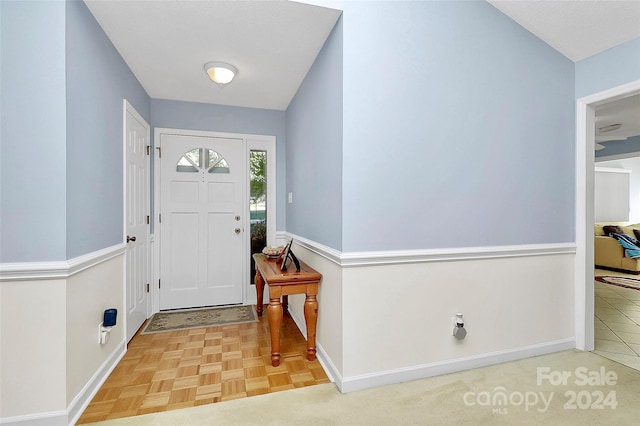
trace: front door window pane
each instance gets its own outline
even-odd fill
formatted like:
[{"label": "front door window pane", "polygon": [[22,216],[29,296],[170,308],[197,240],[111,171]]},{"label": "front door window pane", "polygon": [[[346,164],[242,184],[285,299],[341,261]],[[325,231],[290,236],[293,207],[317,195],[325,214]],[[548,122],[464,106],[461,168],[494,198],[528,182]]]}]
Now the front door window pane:
[{"label": "front door window pane", "polygon": [[[250,150],[250,222],[251,254],[260,253],[266,245],[266,240],[267,230],[266,226],[267,210],[266,196],[267,188],[266,176],[267,164],[267,155],[266,151]],[[251,256],[251,283],[254,284],[254,278],[255,264]]]},{"label": "front door window pane", "polygon": [[[229,166],[226,160],[216,151],[204,148],[195,148],[184,154],[177,163],[176,170],[178,172],[191,173],[197,173],[199,170],[204,169],[208,170],[208,173],[224,173],[229,174],[230,172]],[[203,151],[205,155],[201,155]]]}]

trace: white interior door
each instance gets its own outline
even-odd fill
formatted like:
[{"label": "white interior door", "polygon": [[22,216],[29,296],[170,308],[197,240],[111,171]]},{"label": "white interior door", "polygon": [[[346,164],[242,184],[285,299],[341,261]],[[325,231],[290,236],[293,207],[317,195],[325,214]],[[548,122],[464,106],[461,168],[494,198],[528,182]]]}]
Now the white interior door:
[{"label": "white interior door", "polygon": [[128,342],[148,317],[150,312],[149,283],[150,270],[149,263],[150,256],[149,243],[149,209],[150,205],[149,188],[149,158],[147,148],[149,144],[150,127],[125,100],[125,238],[127,242],[126,257],[126,334]]},{"label": "white interior door", "polygon": [[244,270],[247,257],[244,248],[244,205],[246,197],[246,165],[244,140],[198,136],[161,134],[161,248],[160,271],[161,275],[160,298],[160,309],[169,309],[242,303]]},{"label": "white interior door", "polygon": [[595,169],[594,190],[595,222],[624,222],[629,221],[630,209],[630,184],[631,170],[619,168],[597,167]]}]

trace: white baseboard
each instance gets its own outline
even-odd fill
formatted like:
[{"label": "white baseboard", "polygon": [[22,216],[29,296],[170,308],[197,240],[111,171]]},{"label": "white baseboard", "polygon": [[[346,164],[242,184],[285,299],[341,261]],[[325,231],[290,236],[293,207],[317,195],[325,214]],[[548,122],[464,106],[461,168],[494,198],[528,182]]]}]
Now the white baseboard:
[{"label": "white baseboard", "polygon": [[342,387],[342,377],[337,368],[329,356],[324,349],[321,344],[317,343],[316,346],[316,356],[323,369],[331,382],[336,384],[339,389]]},{"label": "white baseboard", "polygon": [[336,383],[342,393],[347,393],[387,385],[410,381],[447,374],[513,361],[575,348],[575,339],[570,338],[545,343],[461,358],[391,370],[356,376],[342,378],[341,383]]},{"label": "white baseboard", "polygon": [[2,418],[0,418],[0,424],[5,425],[41,426],[67,426],[67,412],[63,410],[60,411],[49,412]]},{"label": "white baseboard", "polygon": [[[340,388],[341,379],[341,375],[333,362],[320,343],[316,342],[316,356],[318,360],[331,382],[336,383]],[[290,309],[288,311],[298,328],[306,340],[307,333],[305,320],[299,316],[296,312]]]},{"label": "white baseboard", "polygon": [[305,319],[300,317],[295,311],[291,309],[290,305],[288,311],[298,328],[302,334],[305,338],[306,339],[307,334],[306,327],[306,323]]},{"label": "white baseboard", "polygon": [[[332,382],[344,393],[356,391],[431,377],[482,367],[533,357],[575,348],[575,339],[570,338],[561,340],[534,345],[451,360],[409,367],[344,378],[335,366],[331,359],[319,343],[317,346],[317,357],[325,372]],[[293,310],[289,308],[289,313],[302,334],[306,337],[306,322]]]},{"label": "white baseboard", "polygon": [[92,399],[118,364],[120,360],[124,357],[127,348],[125,340],[122,340],[112,354],[108,357],[76,396],[67,409],[67,415],[70,420],[68,424],[75,424]]}]

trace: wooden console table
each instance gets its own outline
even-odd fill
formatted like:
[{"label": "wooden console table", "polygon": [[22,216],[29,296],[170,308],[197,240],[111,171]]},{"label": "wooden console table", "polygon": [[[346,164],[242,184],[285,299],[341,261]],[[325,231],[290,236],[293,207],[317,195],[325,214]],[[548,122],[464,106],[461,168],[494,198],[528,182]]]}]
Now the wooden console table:
[{"label": "wooden console table", "polygon": [[[283,303],[286,309],[289,294],[306,294],[306,299],[304,303],[304,313],[307,332],[307,359],[312,362],[316,357],[316,331],[318,307],[316,296],[318,292],[318,286],[322,275],[304,263],[300,261],[300,271],[296,271],[295,267],[291,261],[286,271],[280,271],[281,263],[267,259],[264,254],[253,254],[256,267],[255,281],[257,296],[257,313],[261,317],[263,309],[263,291],[265,282],[269,287],[269,303],[267,310],[271,341],[271,354],[272,366],[279,366],[281,357],[280,348],[280,333],[283,315]],[[282,303],[280,297],[284,299]]]}]

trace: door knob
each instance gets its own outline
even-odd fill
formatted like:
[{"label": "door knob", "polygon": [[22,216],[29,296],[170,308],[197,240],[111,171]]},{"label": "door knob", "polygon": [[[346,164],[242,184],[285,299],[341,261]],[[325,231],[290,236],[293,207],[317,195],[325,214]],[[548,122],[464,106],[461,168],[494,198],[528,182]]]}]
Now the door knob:
[{"label": "door knob", "polygon": [[235,228],[235,232],[236,234],[240,234],[241,230],[240,228]]},{"label": "door knob", "polygon": [[135,236],[131,237],[127,235],[126,240],[127,244],[128,243],[131,241],[135,242],[136,241],[136,237]]}]

